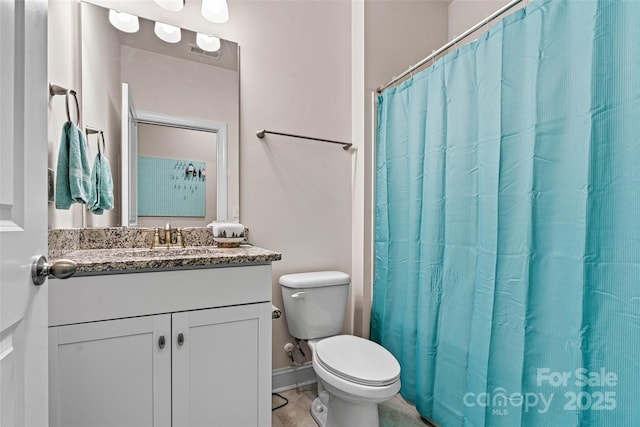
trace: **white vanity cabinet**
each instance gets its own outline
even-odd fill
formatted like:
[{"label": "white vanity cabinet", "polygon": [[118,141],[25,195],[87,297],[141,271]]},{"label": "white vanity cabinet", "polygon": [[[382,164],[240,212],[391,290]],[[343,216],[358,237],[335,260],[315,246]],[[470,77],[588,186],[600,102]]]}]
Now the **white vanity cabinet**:
[{"label": "white vanity cabinet", "polygon": [[271,419],[271,265],[250,266],[93,276],[50,281],[49,361],[50,365],[50,423],[52,427],[93,426],[117,427],[270,426]]}]

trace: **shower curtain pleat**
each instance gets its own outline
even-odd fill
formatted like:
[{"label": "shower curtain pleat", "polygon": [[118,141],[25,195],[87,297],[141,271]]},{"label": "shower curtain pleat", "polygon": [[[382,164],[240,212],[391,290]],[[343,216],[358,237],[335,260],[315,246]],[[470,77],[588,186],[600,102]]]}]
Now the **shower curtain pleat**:
[{"label": "shower curtain pleat", "polygon": [[[636,356],[640,349],[640,96],[640,0],[540,0],[510,15],[473,42],[456,50],[401,85],[386,90],[379,99],[376,157],[375,244],[376,257],[370,337],[390,350],[401,363],[402,395],[415,403],[419,413],[445,426],[615,426],[640,425],[640,361]],[[579,384],[576,369],[586,373],[607,372],[617,375],[616,385]],[[541,372],[571,373],[571,379],[560,386],[541,379]],[[514,395],[549,399],[530,406],[518,402]],[[581,396],[582,401],[571,404],[570,396]]]},{"label": "shower curtain pleat", "polygon": [[[536,254],[536,248],[533,244],[534,232],[536,191],[534,181],[536,149],[538,145],[537,111],[538,105],[536,94],[539,80],[539,49],[542,34],[540,13],[527,16],[527,26],[505,25],[496,40],[502,44],[503,60],[500,73],[502,80],[499,117],[501,121],[500,160],[498,167],[498,218],[495,293],[492,317],[493,328],[489,344],[490,348],[487,385],[485,392],[491,391],[491,395],[510,395],[513,390],[522,390],[523,368],[525,361],[525,330],[527,319],[528,292],[532,282],[532,263]],[[500,426],[516,426],[522,424],[522,415],[518,408],[509,408],[496,398],[496,409],[508,409],[499,416],[492,415],[493,405],[485,408],[485,420]],[[515,12],[521,21],[526,18],[526,10]]]},{"label": "shower curtain pleat", "polygon": [[[603,5],[598,11],[595,35],[592,92],[592,112],[589,172],[589,194],[586,219],[586,250],[584,266],[585,283],[590,284],[585,289],[583,328],[585,332],[583,351],[585,366],[588,370],[613,367],[618,368],[619,385],[616,391],[617,411],[593,411],[580,413],[580,422],[586,425],[622,425],[619,411],[626,411],[627,425],[636,425],[640,419],[638,354],[640,283],[640,230],[638,216],[640,209],[640,81],[639,77],[640,59],[637,42],[640,38],[640,6],[637,1],[623,1]],[[586,387],[587,392],[599,391],[597,387]]]},{"label": "shower curtain pleat", "polygon": [[[475,274],[473,316],[471,323],[471,334],[468,347],[475,349],[474,354],[470,353],[467,369],[467,391],[477,395],[487,390],[491,336],[493,329],[492,324],[495,293],[494,284],[497,270],[498,218],[498,200],[500,153],[501,129],[500,109],[502,94],[501,82],[502,50],[499,44],[480,43],[475,45],[471,55],[476,62],[477,95],[472,103],[478,114],[478,132],[477,136],[478,164],[478,203],[483,202],[482,210],[478,206],[477,257]],[[468,407],[464,407],[464,417],[476,425],[484,425],[485,408],[478,406]]]}]

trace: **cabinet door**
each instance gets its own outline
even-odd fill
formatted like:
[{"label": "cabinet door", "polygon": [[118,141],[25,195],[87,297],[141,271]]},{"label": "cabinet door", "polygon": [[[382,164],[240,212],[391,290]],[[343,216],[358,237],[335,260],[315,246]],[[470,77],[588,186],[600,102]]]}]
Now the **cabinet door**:
[{"label": "cabinet door", "polygon": [[173,383],[173,427],[196,427],[209,426],[232,427],[270,426],[271,419],[271,305],[267,303],[253,304],[172,314],[173,354],[172,367]]},{"label": "cabinet door", "polygon": [[[171,347],[169,332],[171,319],[170,314],[149,316],[54,327],[49,329],[50,398],[50,427],[102,427],[161,427],[170,426],[171,397],[170,393]],[[159,347],[160,338],[164,335],[166,343],[163,349]]]}]

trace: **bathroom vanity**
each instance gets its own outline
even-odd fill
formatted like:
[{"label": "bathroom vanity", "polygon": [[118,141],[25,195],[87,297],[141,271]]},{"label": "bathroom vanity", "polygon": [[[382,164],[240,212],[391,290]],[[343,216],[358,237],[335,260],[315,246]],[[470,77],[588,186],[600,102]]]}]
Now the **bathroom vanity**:
[{"label": "bathroom vanity", "polygon": [[265,426],[271,423],[271,262],[280,259],[280,254],[253,247],[226,249],[199,247],[192,250],[162,251],[145,249],[77,251],[66,256],[78,262],[78,276],[65,280],[49,280],[49,331],[50,423],[51,427],[88,426]]}]

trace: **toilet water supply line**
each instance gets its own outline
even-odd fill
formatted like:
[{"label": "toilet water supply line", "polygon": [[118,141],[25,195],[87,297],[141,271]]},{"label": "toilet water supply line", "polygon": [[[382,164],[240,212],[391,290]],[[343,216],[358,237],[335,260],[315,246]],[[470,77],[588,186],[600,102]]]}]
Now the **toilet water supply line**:
[{"label": "toilet water supply line", "polygon": [[[300,365],[306,363],[306,355],[302,349],[300,345],[300,339],[295,338],[296,344],[288,343],[284,346],[284,350],[287,355],[291,361],[295,365]],[[282,310],[272,304],[272,319],[279,319],[282,315]],[[296,348],[303,357],[303,362],[298,362],[295,360],[294,353]]]},{"label": "toilet water supply line", "polygon": [[[306,355],[301,346],[300,343],[301,340],[297,338],[294,338],[296,344],[288,343],[284,346],[284,349],[291,362],[296,366],[303,365],[306,361]],[[301,362],[295,361],[295,349],[302,355],[303,359]]]}]

